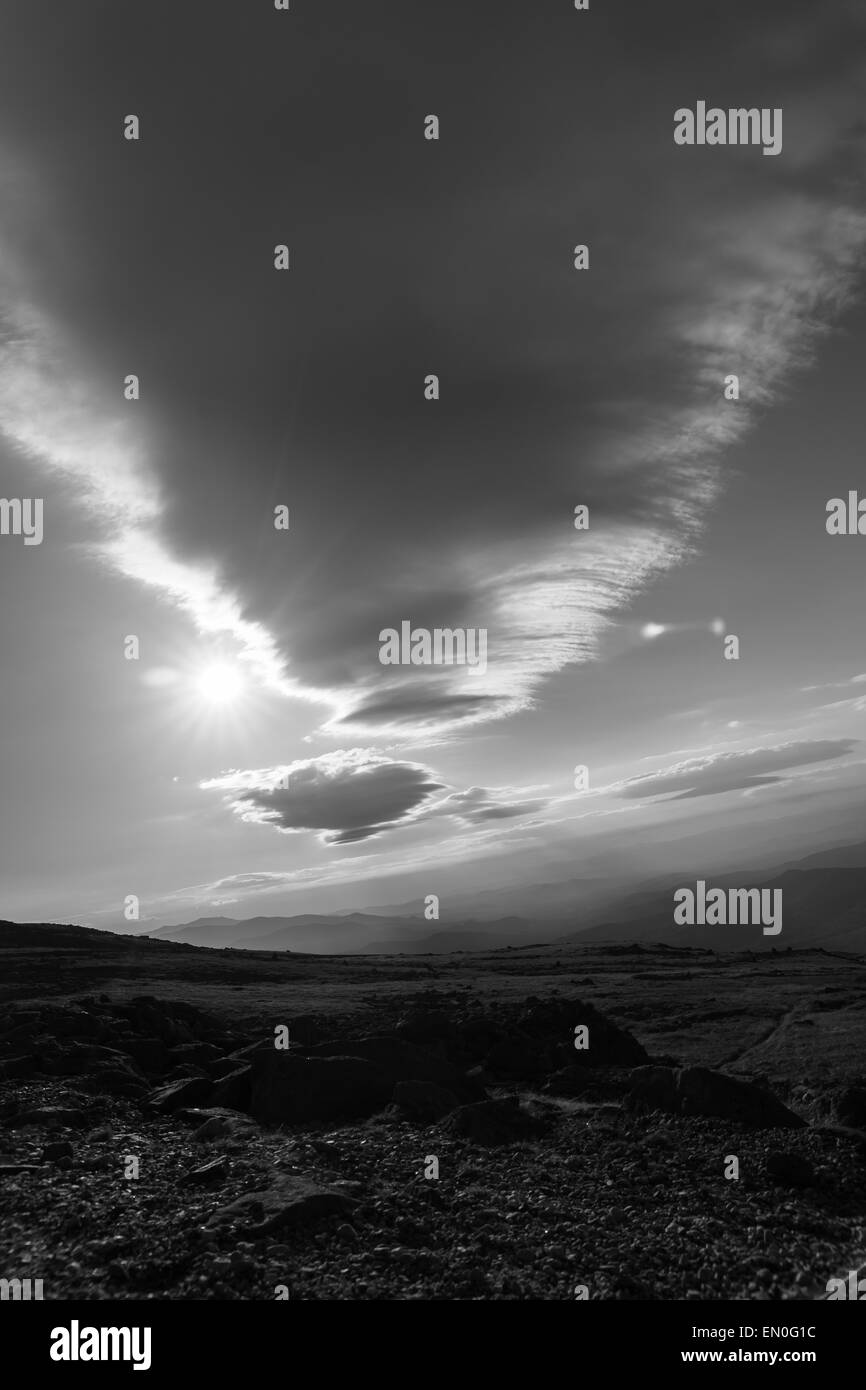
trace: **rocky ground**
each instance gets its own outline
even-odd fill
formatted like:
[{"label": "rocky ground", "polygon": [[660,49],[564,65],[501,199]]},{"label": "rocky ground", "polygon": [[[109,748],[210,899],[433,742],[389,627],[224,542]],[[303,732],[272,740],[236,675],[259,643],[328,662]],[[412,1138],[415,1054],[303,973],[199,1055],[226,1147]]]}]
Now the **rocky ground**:
[{"label": "rocky ground", "polygon": [[817,951],[760,958],[651,948],[556,947],[421,959],[259,956],[128,942],[75,928],[0,928],[0,1277],[42,1278],[45,1298],[540,1299],[787,1299],[823,1297],[827,1278],[859,1266],[866,1252],[866,998],[863,962]]}]

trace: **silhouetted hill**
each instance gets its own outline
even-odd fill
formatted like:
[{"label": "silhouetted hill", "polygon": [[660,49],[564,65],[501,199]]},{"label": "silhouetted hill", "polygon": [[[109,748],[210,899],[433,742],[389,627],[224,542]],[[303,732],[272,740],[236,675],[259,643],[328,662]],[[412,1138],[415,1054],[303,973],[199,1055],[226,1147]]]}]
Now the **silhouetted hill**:
[{"label": "silhouetted hill", "polygon": [[133,948],[143,938],[120,935],[116,932],[85,927],[74,924],[42,923],[19,923],[0,919],[0,951],[15,948],[67,948],[77,950],[114,948],[115,944],[120,950]]}]

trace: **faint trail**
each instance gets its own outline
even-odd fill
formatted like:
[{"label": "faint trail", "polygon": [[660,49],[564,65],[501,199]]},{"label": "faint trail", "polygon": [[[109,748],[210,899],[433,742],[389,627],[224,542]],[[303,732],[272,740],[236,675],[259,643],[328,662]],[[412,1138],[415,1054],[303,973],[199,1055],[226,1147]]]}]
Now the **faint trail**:
[{"label": "faint trail", "polygon": [[764,1044],[777,1033],[788,1025],[796,1014],[796,1008],[792,1008],[779,1015],[776,1021],[770,1024],[766,1032],[756,1039],[748,1043],[743,1047],[723,1058],[719,1065],[723,1067],[739,1060],[750,1051]]}]

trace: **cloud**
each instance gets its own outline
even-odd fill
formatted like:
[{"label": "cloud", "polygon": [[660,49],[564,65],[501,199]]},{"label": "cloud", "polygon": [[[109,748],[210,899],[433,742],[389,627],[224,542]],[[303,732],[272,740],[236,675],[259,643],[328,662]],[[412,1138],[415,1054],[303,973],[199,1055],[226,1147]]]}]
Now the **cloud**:
[{"label": "cloud", "polygon": [[408,728],[417,733],[435,732],[441,728],[443,723],[475,717],[482,718],[494,712],[502,712],[501,702],[493,695],[476,695],[470,691],[464,694],[453,693],[446,687],[450,677],[445,675],[438,689],[434,681],[423,679],[397,685],[384,696],[373,693],[339,713],[324,726],[329,731],[343,729],[349,732],[375,728],[379,732],[396,734]]},{"label": "cloud", "polygon": [[[265,896],[308,887],[353,882],[357,871],[369,862],[361,857],[352,858],[347,856],[326,866],[316,865],[285,871],[264,871],[242,872],[221,877],[215,880],[184,886],[160,895],[155,904],[156,915],[192,909],[202,910],[217,901],[245,900],[250,897]],[[108,915],[116,912],[116,904],[102,913],[93,915]],[[240,895],[234,900],[226,894]]]},{"label": "cloud", "polygon": [[[323,843],[341,845],[360,842],[423,819],[447,818],[464,827],[531,814],[547,804],[543,798],[516,796],[514,789],[473,787],[437,798],[436,793],[447,789],[429,768],[414,762],[393,760],[372,749],[350,749],[267,769],[233,771],[201,783],[202,789],[224,791],[233,810],[247,822],[273,826],[286,833],[320,830]],[[269,886],[271,875],[251,876],[248,887]]]},{"label": "cloud", "polygon": [[367,839],[410,818],[442,787],[421,764],[394,761],[372,750],[355,749],[335,751],[315,759],[303,760],[275,768],[231,772],[202,783],[203,788],[229,792],[233,808],[246,821],[272,825],[285,832],[320,830],[330,832],[322,837],[325,843],[345,844]]},{"label": "cloud", "polygon": [[[43,52],[18,76],[34,126],[15,124],[17,162],[33,167],[1,230],[17,251],[1,300],[10,335],[0,377],[0,428],[34,460],[59,469],[107,530],[93,544],[103,561],[183,611],[201,634],[226,634],[267,688],[323,707],[314,716],[323,736],[418,739],[504,718],[534,705],[555,672],[597,657],[603,635],[649,583],[693,554],[724,481],[722,459],[810,363],[822,336],[853,294],[866,241],[866,222],[853,177],[862,161],[855,45],[846,36],[847,8],[829,5],[797,30],[798,51],[810,52],[817,25],[837,60],[807,81],[770,22],[716,28],[713,44],[668,43],[673,22],[624,45],[615,31],[596,34],[591,60],[552,46],[547,18],[499,16],[498,63],[486,73],[484,102],[461,21],[442,15],[436,38],[450,57],[448,177],[423,158],[405,159],[404,90],[426,90],[429,57],[406,37],[395,5],[385,46],[347,22],[342,62],[333,64],[333,17],[312,26],[298,51],[261,44],[226,102],[212,63],[163,62],[168,30],[154,24],[134,61],[161,60],[161,155],[131,175],[133,151],[77,144],[73,185],[61,154],[47,167],[39,110],[72,100],[71,75],[94,42],[88,19],[65,33],[64,61]],[[672,144],[673,96],[685,70],[695,86],[735,59],[740,83],[769,82],[797,110],[782,160],[751,159],[755,151],[681,151]],[[378,661],[378,631],[408,618],[416,627],[485,627],[489,638],[487,671],[384,668]],[[127,316],[148,400],[147,429],[106,403],[95,361],[128,361]],[[192,111],[204,110],[232,168],[232,202],[244,216],[225,216],[222,163],[188,178],[203,156]],[[574,208],[604,208],[587,273],[570,268]],[[119,36],[95,26],[109,56],[92,75],[92,102],[111,106]],[[277,225],[290,227],[294,269],[279,286],[267,254]],[[491,128],[488,113],[513,110],[513,91],[538,75],[546,100]],[[216,55],[232,53],[238,37],[231,6],[214,10],[209,38]],[[133,177],[135,193],[120,226],[103,217],[104,188]],[[191,17],[172,18],[169,51],[195,55],[198,35]],[[171,226],[154,257],[152,223],[131,213],[142,206],[171,210]],[[43,226],[64,226],[63,258],[44,255]],[[65,330],[70,281],[81,285],[74,338]],[[442,400],[424,402],[421,387],[428,369],[441,373]],[[274,531],[274,505],[290,506],[291,530]],[[722,399],[723,378],[738,373],[741,400]],[[573,531],[575,504],[590,506],[590,530]],[[303,125],[303,151],[286,148],[284,129]],[[643,112],[641,120],[599,120],[599,111]],[[59,190],[47,218],[39,176]],[[376,820],[363,820],[333,830],[362,836]],[[260,809],[279,821],[288,808],[274,797]],[[635,184],[654,190],[635,217]],[[383,79],[370,86],[368,60]]]},{"label": "cloud", "polygon": [[262,625],[243,616],[238,598],[222,584],[215,559],[196,564],[176,558],[160,529],[165,517],[165,502],[158,480],[128,415],[124,418],[102,391],[75,368],[75,346],[49,317],[26,300],[13,268],[7,265],[0,281],[0,430],[23,455],[69,485],[92,524],[89,554],[113,571],[158,591],[164,599],[184,611],[201,634],[226,634],[237,642],[238,654],[263,686],[284,694],[300,692],[285,676],[283,658]]},{"label": "cloud", "polygon": [[863,712],[866,708],[866,695],[862,696],[854,697],[844,700],[831,702],[823,704],[818,708],[822,711],[839,711],[844,710],[850,712]]},{"label": "cloud", "polygon": [[845,680],[801,687],[802,692],[807,693],[830,689],[843,689],[853,685],[863,684],[866,683],[866,673],[862,673],[851,676]]},{"label": "cloud", "polygon": [[471,826],[488,821],[510,819],[534,813],[549,804],[547,798],[529,798],[516,795],[514,788],[498,788],[492,789],[475,786],[464,790],[453,792],[434,805],[429,814],[446,816],[454,819],[463,826]]},{"label": "cloud", "polygon": [[624,799],[637,800],[664,796],[671,801],[723,794],[731,791],[748,790],[788,780],[776,774],[799,767],[843,757],[856,747],[858,739],[845,739],[791,742],[773,747],[711,754],[705,757],[688,759],[656,773],[627,780],[598,790]]}]

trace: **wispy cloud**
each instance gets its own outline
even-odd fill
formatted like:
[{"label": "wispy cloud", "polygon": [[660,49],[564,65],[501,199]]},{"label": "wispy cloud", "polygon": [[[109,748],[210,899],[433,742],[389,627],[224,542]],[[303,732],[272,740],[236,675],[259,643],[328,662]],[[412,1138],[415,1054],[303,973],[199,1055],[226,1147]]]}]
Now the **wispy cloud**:
[{"label": "wispy cloud", "polygon": [[[162,400],[159,427],[140,435],[134,411],[118,409],[75,367],[81,345],[61,330],[50,304],[33,307],[38,270],[23,254],[1,288],[3,326],[0,430],[31,458],[61,472],[102,529],[93,549],[106,564],[182,610],[202,635],[226,634],[262,685],[323,707],[319,736],[425,740],[511,715],[534,704],[550,675],[599,655],[603,634],[649,583],[693,554],[724,481],[721,463],[766,409],[781,400],[855,290],[866,240],[866,223],[854,182],[821,180],[815,172],[846,136],[846,157],[856,162],[863,143],[852,136],[850,104],[830,111],[783,176],[747,164],[676,162],[669,129],[641,132],[641,163],[656,192],[643,219],[633,217],[633,198],[610,188],[609,233],[591,252],[607,269],[579,276],[579,314],[549,250],[572,219],[572,175],[586,153],[565,137],[542,175],[530,160],[517,160],[487,185],[457,179],[435,227],[410,202],[393,210],[395,239],[404,244],[459,224],[473,229],[459,264],[433,262],[422,285],[408,272],[418,339],[380,310],[375,284],[355,274],[340,280],[341,313],[299,317],[291,364],[302,391],[302,420],[276,462],[273,438],[285,435],[285,410],[242,401],[203,423],[180,397]],[[382,667],[377,632],[406,618],[420,626],[485,627],[489,642],[487,671]],[[171,283],[161,306],[173,321],[163,351],[177,366],[213,350],[212,323],[202,316],[200,288]],[[432,350],[449,368],[447,394],[418,424],[386,364]],[[602,129],[582,176],[586,187],[609,189],[610,169],[632,166],[635,130]],[[514,271],[497,247],[506,215],[525,245],[537,310],[499,292]],[[290,539],[269,532],[276,475],[282,492],[302,503]],[[270,218],[269,187],[249,186],[250,214]],[[281,356],[285,325],[254,347],[263,360]],[[409,515],[404,487],[407,469],[428,486]],[[573,531],[572,508],[580,501],[591,507],[590,531]],[[235,251],[218,226],[212,229],[215,260]],[[740,400],[725,402],[721,388],[729,373],[739,377]],[[38,223],[38,200],[28,209],[29,190],[16,216]],[[330,239],[335,220],[325,208],[317,232]],[[352,498],[352,520],[341,522],[340,498]],[[254,272],[241,268],[238,295]],[[214,483],[205,505],[202,477]]]},{"label": "wispy cloud", "polygon": [[856,748],[858,739],[844,739],[791,742],[770,747],[713,753],[701,758],[691,758],[644,776],[633,778],[599,789],[597,793],[632,800],[662,797],[675,801],[722,794],[734,791],[748,791],[788,780],[779,774],[810,765],[844,757]]},{"label": "wispy cloud", "polygon": [[284,658],[263,625],[244,616],[238,597],[220,576],[217,562],[193,563],[177,558],[163,533],[168,504],[128,405],[125,414],[109,401],[107,393],[75,368],[75,345],[51,318],[27,299],[21,270],[7,254],[0,284],[0,432],[30,461],[62,480],[92,521],[93,537],[88,547],[93,559],[127,578],[152,588],[163,598],[183,611],[202,635],[225,634],[236,642],[238,654],[265,688],[315,699],[316,692],[299,690],[286,676]]},{"label": "wispy cloud", "polygon": [[866,683],[866,673],[855,675],[841,681],[824,683],[816,685],[812,685],[801,687],[801,692],[808,693],[831,689],[843,689],[853,685],[857,685]]}]

